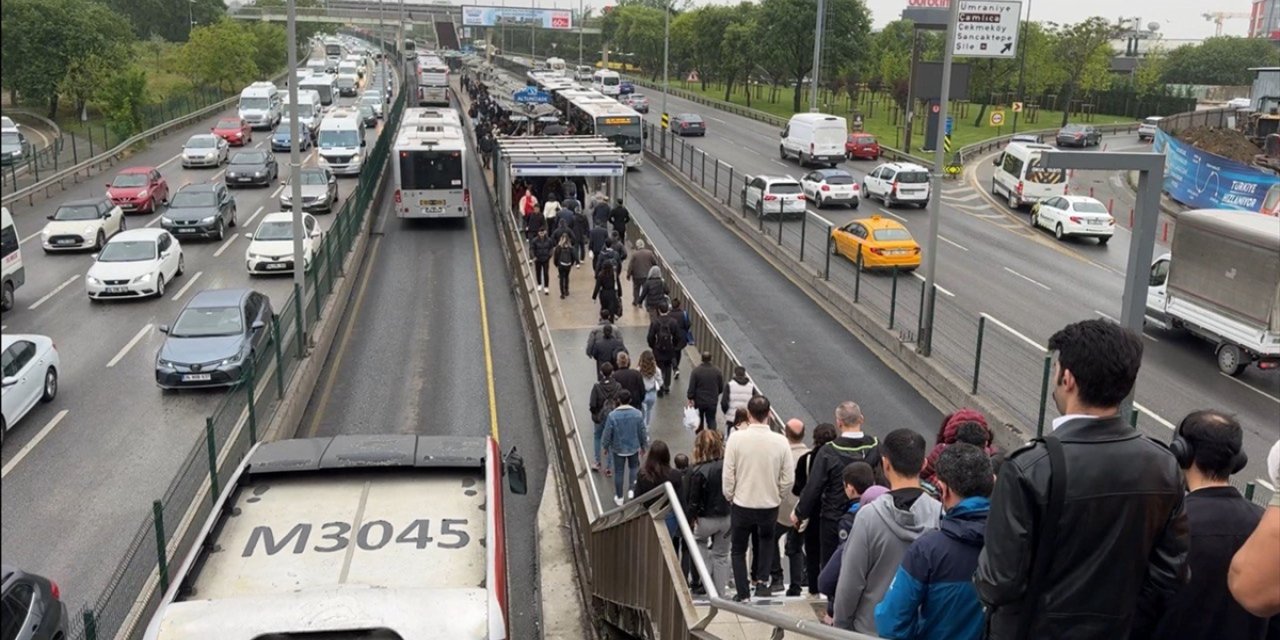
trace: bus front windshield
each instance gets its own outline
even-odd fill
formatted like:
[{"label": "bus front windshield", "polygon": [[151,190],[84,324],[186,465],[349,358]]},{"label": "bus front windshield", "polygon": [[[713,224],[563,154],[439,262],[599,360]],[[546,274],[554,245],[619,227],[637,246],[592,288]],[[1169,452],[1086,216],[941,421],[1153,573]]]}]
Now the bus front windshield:
[{"label": "bus front windshield", "polygon": [[641,152],[643,143],[641,127],[638,117],[633,122],[629,124],[607,124],[597,123],[595,130],[596,134],[613,142],[626,152]]}]

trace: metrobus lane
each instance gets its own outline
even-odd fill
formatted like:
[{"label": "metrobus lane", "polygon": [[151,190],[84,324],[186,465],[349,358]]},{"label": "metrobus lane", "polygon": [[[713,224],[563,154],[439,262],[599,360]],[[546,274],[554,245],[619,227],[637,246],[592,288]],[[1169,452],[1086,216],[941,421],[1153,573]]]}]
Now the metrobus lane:
[{"label": "metrobus lane", "polygon": [[[221,241],[180,240],[186,268],[160,299],[90,302],[84,292],[84,274],[93,263],[92,252],[44,255],[38,236],[42,210],[59,202],[98,196],[115,171],[68,188],[60,197],[15,211],[20,232],[30,240],[22,245],[28,278],[13,312],[4,314],[5,332],[50,335],[58,348],[61,360],[58,398],[37,406],[8,431],[3,452],[3,551],[7,562],[56,578],[72,604],[97,595],[148,510],[150,501],[161,496],[203,429],[205,419],[221,401],[225,392],[213,390],[163,394],[155,386],[154,357],[165,336],[157,328],[172,321],[192,296],[204,289],[250,287],[267,295],[278,312],[294,289],[290,276],[249,277],[244,260],[251,235],[264,215],[280,210],[279,197],[289,176],[288,153],[276,153],[281,178],[264,187],[232,189],[239,224]],[[184,185],[224,180],[225,169],[183,169],[177,155],[188,136],[208,129],[203,122],[159,140],[130,159],[127,166],[158,166],[173,193]],[[159,228],[160,213],[128,215],[128,228]],[[245,150],[269,149],[269,131],[259,131]],[[354,191],[355,179],[340,178],[338,191],[343,201]],[[339,214],[315,213],[316,222],[327,232]],[[316,166],[315,153],[303,154],[304,166]],[[376,140],[377,130],[367,130],[367,139]],[[94,556],[103,562],[84,562]]]}]

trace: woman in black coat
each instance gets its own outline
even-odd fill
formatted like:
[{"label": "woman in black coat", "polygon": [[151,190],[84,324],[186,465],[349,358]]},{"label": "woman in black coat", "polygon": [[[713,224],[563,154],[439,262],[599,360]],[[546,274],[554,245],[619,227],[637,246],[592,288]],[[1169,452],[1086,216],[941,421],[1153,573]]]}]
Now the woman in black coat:
[{"label": "woman in black coat", "polygon": [[658,318],[660,306],[669,303],[668,296],[669,292],[661,273],[661,267],[654,265],[650,270],[641,288],[641,292],[638,302],[646,307],[649,313],[651,323]]},{"label": "woman in black coat", "polygon": [[611,264],[606,264],[597,274],[595,287],[591,299],[600,301],[602,313],[607,311],[609,315],[609,322],[613,322],[621,313],[621,293],[618,279]]}]

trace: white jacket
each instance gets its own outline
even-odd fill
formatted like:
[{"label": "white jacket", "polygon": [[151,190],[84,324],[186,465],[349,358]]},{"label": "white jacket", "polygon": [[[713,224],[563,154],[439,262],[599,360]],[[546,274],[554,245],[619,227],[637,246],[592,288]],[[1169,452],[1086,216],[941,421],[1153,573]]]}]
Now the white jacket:
[{"label": "white jacket", "polygon": [[749,401],[756,392],[756,388],[749,379],[745,384],[737,382],[736,380],[730,379],[726,384],[726,389],[724,393],[727,408],[725,409],[726,421],[731,422],[737,409],[746,409]]}]

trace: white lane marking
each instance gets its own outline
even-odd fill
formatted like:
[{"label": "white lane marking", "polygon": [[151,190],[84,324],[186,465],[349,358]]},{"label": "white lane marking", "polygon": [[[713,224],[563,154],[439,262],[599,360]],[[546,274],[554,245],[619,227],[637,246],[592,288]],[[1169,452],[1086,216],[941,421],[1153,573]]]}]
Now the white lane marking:
[{"label": "white lane marking", "polygon": [[162,168],[166,165],[172,162],[181,158],[182,154],[181,152],[172,157],[157,165],[157,169]]},{"label": "white lane marking", "polygon": [[[955,294],[951,292],[935,282],[935,285],[939,291],[950,297],[955,297]],[[923,282],[925,281],[925,277],[914,271],[912,272],[912,276]]]},{"label": "white lane marking", "polygon": [[881,212],[898,220],[903,222],[907,222],[907,219],[903,216],[896,214],[885,209],[881,209]]},{"label": "white lane marking", "polygon": [[20,240],[20,244],[24,244],[42,234],[43,232],[43,227],[41,231],[37,231]]},{"label": "white lane marking", "polygon": [[283,183],[277,187],[275,191],[274,190],[270,197],[273,199],[278,197],[282,191],[284,187]]},{"label": "white lane marking", "polygon": [[953,203],[957,203],[970,202],[974,200],[981,199],[981,194],[974,192],[970,192],[969,195],[962,197],[954,196],[945,194],[941,196],[941,199],[946,202]]},{"label": "white lane marking", "polygon": [[1253,391],[1262,395],[1280,405],[1280,397],[1274,396],[1267,392],[1239,379],[1221,372],[1219,374]]},{"label": "white lane marking", "polygon": [[790,165],[778,160],[772,160],[774,163],[785,168],[790,168]]},{"label": "white lane marking", "polygon": [[962,251],[968,252],[969,250],[965,247],[949,239],[948,239],[943,236],[939,235],[939,239],[952,245],[959,249],[964,250]]},{"label": "white lane marking", "polygon": [[[244,227],[250,224],[263,210],[265,205],[259,206],[255,212],[249,218],[242,222],[238,221],[237,226],[240,227]],[[250,233],[246,233],[246,236],[250,237],[253,235]]]},{"label": "white lane marking", "polygon": [[160,222],[163,218],[163,214],[159,214],[145,224],[144,227],[151,227]]},{"label": "white lane marking", "polygon": [[222,168],[224,169],[221,169],[212,176],[212,180],[216,180],[220,178],[226,172],[226,168]]},{"label": "white lane marking", "polygon": [[112,368],[122,360],[133,347],[139,342],[152,330],[154,324],[148,323],[110,360],[106,366],[108,368]]},{"label": "white lane marking", "polygon": [[728,124],[727,122],[721,119],[712,116],[708,116],[707,115],[708,119],[718,122],[722,124]]},{"label": "white lane marking", "polygon": [[987,319],[1023,341],[1042,353],[1048,351],[1045,347],[1039,344],[988,313],[982,312],[980,315],[987,318]]},{"label": "white lane marking", "polygon": [[0,478],[6,477],[60,422],[64,419],[69,412],[66,408],[56,414],[37,434],[34,438],[30,441],[6,464],[0,470]]},{"label": "white lane marking", "polygon": [[47,294],[29,306],[29,310],[34,310],[50,299],[55,295],[80,278],[80,275],[76,274],[69,278]]},{"label": "white lane marking", "polygon": [[1118,321],[1113,317],[1099,310],[1094,309],[1094,313],[1100,316],[1105,319],[1118,324]]},{"label": "white lane marking", "polygon": [[227,248],[239,237],[239,233],[233,234],[214,252],[214,257],[218,257],[224,253]]},{"label": "white lane marking", "polygon": [[195,284],[198,279],[202,276],[203,272],[197,272],[191,276],[181,289],[177,293],[173,295],[171,299],[175,301],[179,299]]},{"label": "white lane marking", "polygon": [[1133,406],[1140,411],[1150,417],[1170,430],[1176,430],[1176,426],[1172,423],[1155,413],[1135,401]]},{"label": "white lane marking", "polygon": [[1004,267],[1004,270],[1035,285],[1040,287],[1047,291],[1051,291],[1050,287],[1039,282],[1008,267]]}]

